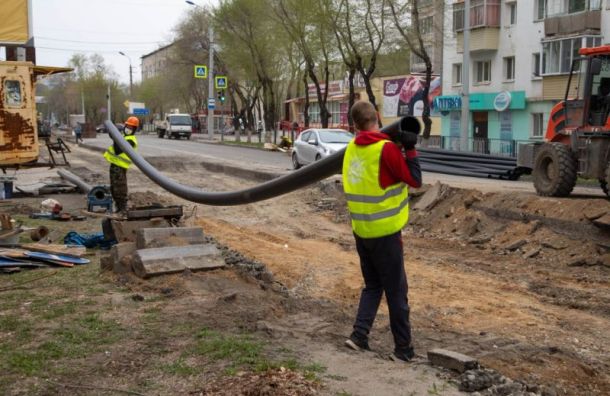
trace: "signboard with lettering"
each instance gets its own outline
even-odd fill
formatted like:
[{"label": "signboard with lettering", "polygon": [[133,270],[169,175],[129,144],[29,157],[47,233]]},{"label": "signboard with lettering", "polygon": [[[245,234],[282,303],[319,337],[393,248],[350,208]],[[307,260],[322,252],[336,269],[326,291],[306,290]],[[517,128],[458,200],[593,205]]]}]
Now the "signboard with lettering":
[{"label": "signboard with lettering", "polygon": [[423,76],[407,76],[409,77],[386,80],[384,82],[383,111],[382,113],[384,117],[397,117],[409,115],[414,116],[421,116],[423,112],[424,100],[428,100],[432,111],[434,108],[434,100],[441,92],[441,81],[440,77],[435,77],[431,82],[428,98],[424,99],[423,94],[425,79]]}]

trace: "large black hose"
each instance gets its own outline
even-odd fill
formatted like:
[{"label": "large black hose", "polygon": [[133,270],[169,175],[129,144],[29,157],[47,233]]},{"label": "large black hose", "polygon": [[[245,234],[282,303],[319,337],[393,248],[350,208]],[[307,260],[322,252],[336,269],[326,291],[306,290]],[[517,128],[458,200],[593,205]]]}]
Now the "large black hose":
[{"label": "large black hose", "polygon": [[58,170],[57,172],[60,177],[76,185],[81,192],[87,194],[93,189],[93,187],[74,174],[66,170]]},{"label": "large black hose", "polygon": [[[121,150],[127,154],[132,161],[147,177],[167,191],[189,201],[209,205],[223,206],[240,205],[259,201],[275,197],[298,189],[341,172],[342,164],[345,150],[340,151],[324,159],[284,176],[269,181],[247,189],[229,192],[208,192],[189,186],[181,184],[161,173],[136,152],[117,129],[113,123],[107,120],[104,124],[111,137]],[[404,131],[419,133],[420,129],[419,121],[413,117],[406,117],[380,130],[394,138],[399,132]]]}]

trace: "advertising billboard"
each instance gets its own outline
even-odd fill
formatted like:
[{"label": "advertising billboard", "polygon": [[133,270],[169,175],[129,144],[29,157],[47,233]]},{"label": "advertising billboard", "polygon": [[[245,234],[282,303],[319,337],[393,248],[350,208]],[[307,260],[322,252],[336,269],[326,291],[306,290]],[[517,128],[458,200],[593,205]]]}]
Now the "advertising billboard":
[{"label": "advertising billboard", "polygon": [[[383,113],[383,117],[399,117],[408,115],[413,116],[421,116],[423,111],[423,91],[425,80],[425,76],[408,76],[408,77],[384,80]],[[441,81],[440,77],[433,77],[427,99],[430,105],[432,111],[434,99],[441,94]]]}]

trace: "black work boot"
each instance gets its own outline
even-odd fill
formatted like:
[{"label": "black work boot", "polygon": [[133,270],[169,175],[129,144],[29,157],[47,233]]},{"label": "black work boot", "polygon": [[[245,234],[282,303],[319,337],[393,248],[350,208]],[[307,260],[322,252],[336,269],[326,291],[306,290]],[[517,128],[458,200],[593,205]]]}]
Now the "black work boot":
[{"label": "black work boot", "polygon": [[360,336],[356,333],[352,333],[349,338],[344,342],[345,346],[357,351],[370,351],[370,348],[367,339]]}]

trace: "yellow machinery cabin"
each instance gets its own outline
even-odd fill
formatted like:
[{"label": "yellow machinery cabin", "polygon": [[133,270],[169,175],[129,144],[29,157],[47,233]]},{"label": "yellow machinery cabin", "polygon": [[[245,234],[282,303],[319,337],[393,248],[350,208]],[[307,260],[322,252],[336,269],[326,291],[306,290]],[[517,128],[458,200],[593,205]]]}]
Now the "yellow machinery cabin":
[{"label": "yellow machinery cabin", "polygon": [[5,61],[0,63],[0,167],[17,167],[37,162],[39,154],[39,149],[37,123],[37,115],[35,99],[35,85],[38,76],[46,76],[52,74],[70,71],[73,69],[53,67],[37,66],[30,62]]}]

